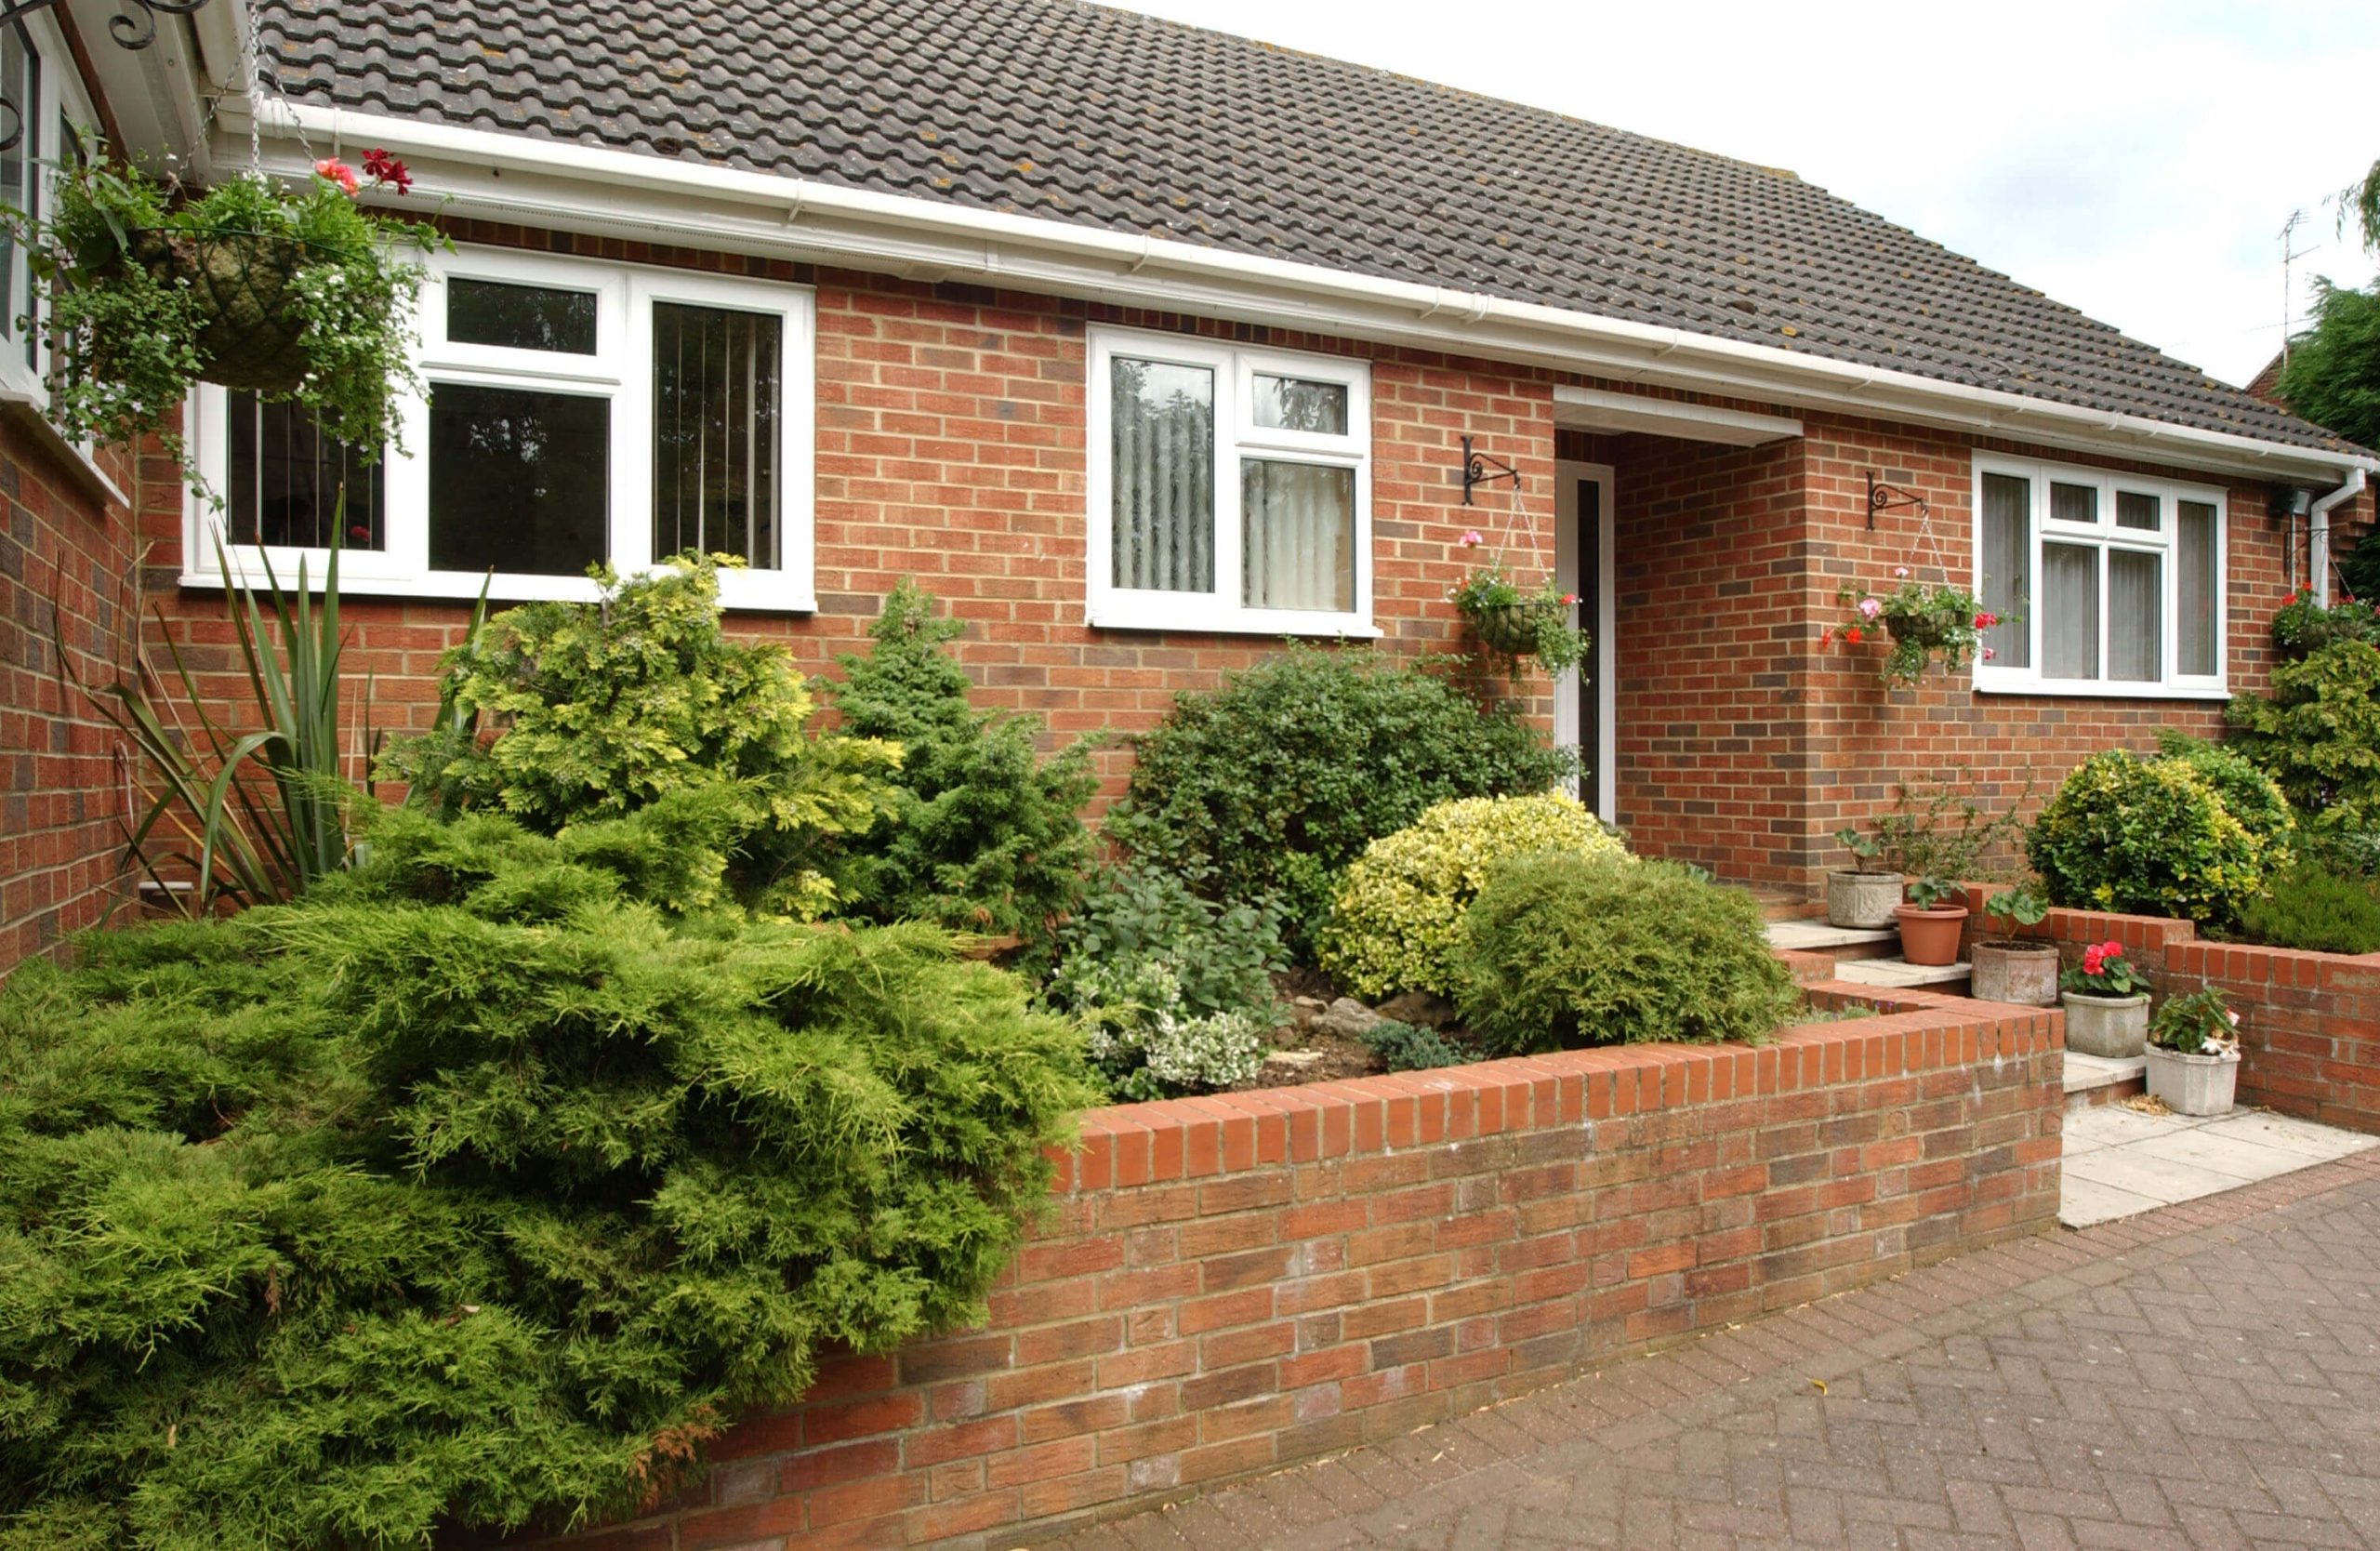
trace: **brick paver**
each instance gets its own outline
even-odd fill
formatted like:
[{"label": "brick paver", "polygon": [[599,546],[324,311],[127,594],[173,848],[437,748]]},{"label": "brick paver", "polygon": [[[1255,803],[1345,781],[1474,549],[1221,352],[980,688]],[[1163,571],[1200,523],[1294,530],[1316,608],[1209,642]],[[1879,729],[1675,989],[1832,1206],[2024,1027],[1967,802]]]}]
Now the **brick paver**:
[{"label": "brick paver", "polygon": [[1927,1551],[2053,1551],[2071,1547],[2254,1551],[2284,1547],[2380,1547],[2380,1154],[2371,1153],[2125,1221],[1964,1256],[1875,1287],[1732,1329],[1456,1421],[1163,1509],[1080,1530],[1054,1544],[1067,1551],[1548,1551],[1558,1546],[1675,1551],[1795,1547]]}]

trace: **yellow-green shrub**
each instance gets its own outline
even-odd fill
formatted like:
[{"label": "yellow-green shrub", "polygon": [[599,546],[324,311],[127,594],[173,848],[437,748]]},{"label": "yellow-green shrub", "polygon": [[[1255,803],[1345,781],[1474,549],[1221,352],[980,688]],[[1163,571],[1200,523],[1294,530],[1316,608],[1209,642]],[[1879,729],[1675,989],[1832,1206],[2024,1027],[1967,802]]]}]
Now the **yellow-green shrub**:
[{"label": "yellow-green shrub", "polygon": [[1549,851],[1582,855],[1627,855],[1623,843],[1573,796],[1552,792],[1530,796],[1456,800],[1430,807],[1410,827],[1371,842],[1343,875],[1317,945],[1320,965],[1355,994],[1375,997],[1403,989],[1450,994],[1454,982],[1450,955],[1462,915],[1496,863],[1516,856]]}]

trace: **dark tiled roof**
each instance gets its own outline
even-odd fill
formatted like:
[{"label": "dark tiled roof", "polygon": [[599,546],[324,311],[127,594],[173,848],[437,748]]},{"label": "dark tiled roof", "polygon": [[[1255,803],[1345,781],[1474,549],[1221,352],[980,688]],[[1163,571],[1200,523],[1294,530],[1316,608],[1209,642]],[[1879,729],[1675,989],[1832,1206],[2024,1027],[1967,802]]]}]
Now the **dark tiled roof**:
[{"label": "dark tiled roof", "polygon": [[385,0],[363,7],[318,0],[257,0],[269,59],[293,99],[750,168],[1481,292],[2299,446],[2338,448],[2339,439],[1788,174],[1439,86],[1070,0],[811,0],[785,7],[729,0],[628,0],[603,7],[552,0]]}]

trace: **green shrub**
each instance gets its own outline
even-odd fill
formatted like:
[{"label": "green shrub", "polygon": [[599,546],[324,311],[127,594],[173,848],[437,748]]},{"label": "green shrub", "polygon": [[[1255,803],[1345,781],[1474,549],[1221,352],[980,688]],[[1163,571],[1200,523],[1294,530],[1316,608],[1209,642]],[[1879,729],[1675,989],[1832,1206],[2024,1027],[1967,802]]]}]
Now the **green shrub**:
[{"label": "green shrub", "polygon": [[2064,907],[2173,917],[2213,925],[2229,923],[2264,885],[2256,843],[2241,822],[2228,812],[2215,789],[2185,760],[2145,759],[2125,750],[2109,750],[2085,760],[2071,772],[2037,820],[2029,838],[2029,855],[2053,903]]},{"label": "green shrub", "polygon": [[2240,935],[2248,940],[2285,948],[2361,954],[2380,951],[2380,895],[2368,879],[2341,872],[2319,862],[2307,861],[2276,878],[2266,895],[2250,902],[2240,914]]},{"label": "green shrub", "polygon": [[[830,911],[838,899],[826,869],[835,838],[866,830],[889,813],[892,798],[882,778],[897,765],[899,749],[885,741],[807,734],[815,701],[781,644],[728,643],[721,634],[715,563],[689,555],[625,583],[604,571],[601,603],[536,603],[498,614],[445,657],[443,693],[449,710],[433,733],[396,743],[382,761],[383,775],[409,784],[409,800],[434,813],[499,812],[546,834],[576,821],[622,816],[673,792],[715,789],[739,811],[722,882],[746,905],[811,919]],[[716,902],[705,897],[663,903],[696,908]]]},{"label": "green shrub", "polygon": [[1297,647],[1233,677],[1219,692],[1181,695],[1164,722],[1141,737],[1128,797],[1106,820],[1105,832],[1131,850],[1210,871],[1206,886],[1224,899],[1276,898],[1284,905],[1292,942],[1302,948],[1328,908],[1338,874],[1373,840],[1409,826],[1430,805],[1452,799],[1542,791],[1573,772],[1576,762],[1507,709],[1486,709],[1420,666],[1394,661],[1368,650]]},{"label": "green shrub", "polygon": [[1800,1001],[1790,973],[1770,950],[1758,905],[1748,893],[1720,886],[1677,863],[1542,852],[1509,860],[1497,868],[1463,919],[1455,952],[1457,1006],[1474,1037],[1495,1053],[1515,1054],[1557,1048],[1662,1041],[1759,1041],[1794,1015]]},{"label": "green shrub", "polygon": [[2311,828],[2356,830],[2380,829],[2380,648],[2360,641],[2338,641],[2316,650],[2301,661],[2281,664],[2273,670],[2270,694],[2236,696],[2227,710],[2233,726],[2230,742],[2273,777],[2291,803]]},{"label": "green shrub", "polygon": [[2163,728],[2159,733],[2160,759],[2184,762],[2214,789],[2228,814],[2239,821],[2254,845],[2258,868],[2268,875],[2287,868],[2294,860],[2294,840],[2298,826],[2287,800],[2273,778],[2240,750]]},{"label": "green shrub", "polygon": [[1042,1150],[1091,1094],[1073,1029],[1028,1011],[1013,976],[954,960],[948,935],[926,925],[831,930],[733,915],[681,921],[635,901],[602,856],[652,857],[674,843],[652,811],[544,839],[487,815],[444,826],[402,812],[377,824],[368,855],[290,906],[83,940],[75,968],[27,965],[0,991],[0,1200],[8,1247],[0,1336],[0,1546],[313,1551],[335,1546],[430,1547],[433,1536],[570,1524],[632,1510],[699,1472],[702,1446],[749,1407],[794,1400],[826,1348],[876,1351],[973,1319],[1049,1185]]},{"label": "green shrub", "polygon": [[1254,1074],[1263,1039],[1280,1020],[1271,975],[1284,961],[1277,912],[1268,903],[1221,905],[1204,897],[1180,874],[1147,862],[1128,862],[1101,868],[1078,910],[1059,931],[1057,967],[1044,993],[1051,1006],[1072,1014],[1087,1032],[1089,1054],[1117,1097],[1138,1100],[1230,1086]]},{"label": "green shrub", "polygon": [[1390,1072],[1427,1069],[1464,1064],[1474,1059],[1473,1054],[1432,1027],[1386,1019],[1364,1030],[1358,1040],[1384,1063]]},{"label": "green shrub", "polygon": [[874,643],[868,655],[838,657],[847,678],[833,693],[847,734],[901,746],[892,821],[845,841],[837,871],[838,893],[851,912],[879,921],[919,919],[987,934],[1020,934],[1038,946],[1078,900],[1091,846],[1079,813],[1097,787],[1087,743],[1078,741],[1046,762],[1036,754],[1037,719],[972,709],[970,679],[944,648],[966,629],[960,620],[935,617],[932,598],[906,580],[892,591],[869,632]]},{"label": "green shrub", "polygon": [[1373,998],[1406,989],[1450,994],[1455,981],[1451,956],[1463,913],[1498,861],[1541,850],[1625,856],[1623,842],[1573,797],[1558,792],[1529,796],[1466,799],[1434,805],[1408,828],[1371,842],[1344,874],[1316,943],[1320,965],[1355,994]]}]

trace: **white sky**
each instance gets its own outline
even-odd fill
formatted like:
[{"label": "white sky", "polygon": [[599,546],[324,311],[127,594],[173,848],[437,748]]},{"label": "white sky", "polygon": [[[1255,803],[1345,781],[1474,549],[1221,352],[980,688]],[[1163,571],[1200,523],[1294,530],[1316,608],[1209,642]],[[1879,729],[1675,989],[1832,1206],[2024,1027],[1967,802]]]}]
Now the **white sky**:
[{"label": "white sky", "polygon": [[2295,238],[2299,327],[2312,274],[2366,285],[2380,263],[2337,234],[2332,196],[2380,156],[2380,0],[2258,5],[2085,0],[1967,7],[1933,3],[1783,5],[1700,0],[1120,0],[1132,8],[1538,105],[1600,123],[1786,169],[2236,384],[2251,378],[2280,345],[2283,292],[2278,233],[2294,208],[2307,212]]}]

